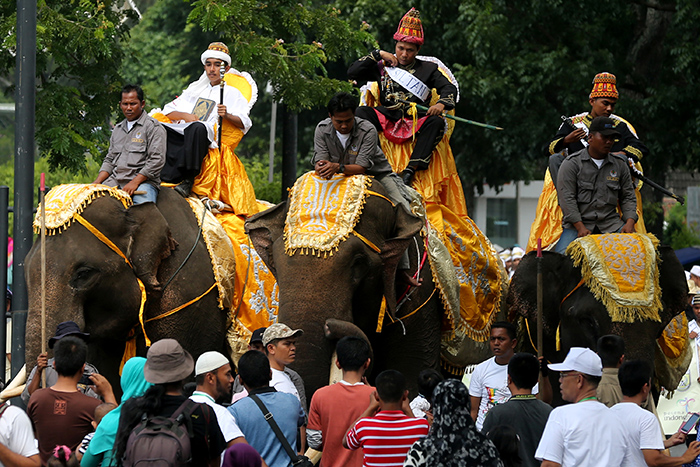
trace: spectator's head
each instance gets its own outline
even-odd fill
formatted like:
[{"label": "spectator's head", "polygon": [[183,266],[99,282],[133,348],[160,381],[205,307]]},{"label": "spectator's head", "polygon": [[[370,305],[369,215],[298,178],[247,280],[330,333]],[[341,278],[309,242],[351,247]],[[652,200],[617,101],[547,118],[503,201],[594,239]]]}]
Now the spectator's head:
[{"label": "spectator's head", "polygon": [[520,441],[517,433],[512,427],[505,425],[500,425],[492,428],[486,435],[488,439],[494,444],[505,467],[518,467],[522,465],[522,460],[519,453],[519,447]]},{"label": "spectator's head", "polygon": [[267,328],[263,335],[262,342],[264,346],[272,367],[282,371],[285,366],[294,362],[296,355],[296,339],[304,333],[302,329],[293,330],[286,325],[281,323],[275,323]]},{"label": "spectator's head", "polygon": [[609,117],[613,112],[619,96],[616,86],[616,76],[607,72],[597,73],[593,80],[593,87],[589,96],[589,102],[592,107],[591,113],[593,117]]},{"label": "spectator's head", "polygon": [[394,370],[385,370],[378,375],[375,381],[375,385],[379,398],[382,403],[395,404],[400,403],[406,397],[408,392],[406,388],[406,378],[401,372]]},{"label": "spectator's head", "polygon": [[54,363],[56,372],[63,377],[73,377],[77,375],[82,375],[87,355],[87,344],[80,338],[69,336],[61,339],[56,346],[54,350]]},{"label": "spectator's head", "polygon": [[110,403],[102,403],[95,408],[92,424],[95,430],[99,424],[104,417],[106,415],[113,410],[117,408],[117,405]]},{"label": "spectator's head", "polygon": [[508,376],[510,381],[516,388],[521,390],[525,389],[530,390],[536,385],[539,377],[539,360],[533,355],[528,353],[520,352],[514,355],[508,364]]},{"label": "spectator's head", "polygon": [[498,359],[502,359],[507,363],[514,353],[514,350],[517,343],[517,330],[513,324],[505,321],[499,321],[492,324],[490,338],[490,347],[492,354]]},{"label": "spectator's head", "polygon": [[122,390],[122,402],[134,397],[142,396],[152,385],[152,384],[145,380],[144,369],[146,362],[146,358],[138,356],[130,359],[125,363],[121,374],[120,383]]},{"label": "spectator's head", "polygon": [[260,454],[251,446],[245,443],[239,443],[228,447],[224,453],[222,467],[260,467],[262,462]]},{"label": "spectator's head", "polygon": [[75,452],[72,452],[70,448],[64,445],[59,445],[54,448],[52,456],[48,459],[47,463],[47,467],[79,467],[80,463],[76,457]]},{"label": "spectator's head", "polygon": [[216,400],[223,398],[230,398],[231,392],[231,386],[234,379],[232,374],[230,362],[225,356],[218,352],[214,351],[210,351],[202,354],[197,360],[195,367],[195,378],[198,390],[207,393]]},{"label": "spectator's head", "polygon": [[76,323],[72,321],[58,323],[55,335],[49,339],[48,344],[49,348],[53,349],[55,344],[62,338],[68,336],[80,337],[82,339],[87,342],[89,338],[89,334],[81,332],[80,329]]},{"label": "spectator's head", "polygon": [[700,294],[695,294],[692,299],[691,304],[692,308],[696,321],[700,323]]},{"label": "spectator's head", "polygon": [[180,383],[190,376],[194,368],[194,361],[191,355],[174,339],[162,339],[152,344],[147,353],[147,360],[144,366],[144,374],[146,381],[155,384],[163,384]]},{"label": "spectator's head", "polygon": [[690,273],[690,279],[694,282],[696,286],[700,286],[700,265],[695,265],[691,268]]},{"label": "spectator's head", "polygon": [[565,358],[564,362],[557,364],[548,364],[549,369],[560,372],[559,380],[562,399],[568,402],[578,402],[584,395],[588,394],[592,391],[595,392],[602,377],[602,363],[600,357],[594,352],[588,348],[572,347]]},{"label": "spectator's head", "polygon": [[433,369],[425,369],[420,372],[418,376],[418,389],[420,394],[427,400],[432,403],[432,398],[435,387],[444,379],[441,374],[437,371]]},{"label": "spectator's head", "polygon": [[633,397],[643,392],[646,397],[651,388],[652,367],[648,362],[641,360],[630,360],[623,363],[619,369],[618,374],[618,378],[623,395],[627,397]]},{"label": "spectator's head", "polygon": [[522,259],[525,254],[525,252],[522,248],[518,246],[514,246],[511,253],[511,263],[510,267],[512,271],[515,271],[518,267]]},{"label": "spectator's head", "polygon": [[623,338],[617,335],[610,334],[599,338],[597,344],[597,352],[602,362],[604,368],[618,368],[624,360],[625,346]]},{"label": "spectator's head", "polygon": [[510,249],[503,249],[499,254],[499,256],[503,262],[504,265],[506,269],[506,272],[509,272],[511,268],[512,262],[512,253]]},{"label": "spectator's head", "polygon": [[263,327],[253,331],[250,341],[249,340],[248,350],[256,350],[264,353],[263,337],[264,333],[267,328]]},{"label": "spectator's head", "polygon": [[354,126],[354,122],[355,110],[358,104],[357,97],[345,92],[340,92],[332,97],[327,106],[329,116],[336,131],[342,134],[350,134]]},{"label": "spectator's head", "polygon": [[351,371],[356,372],[362,369],[366,370],[370,363],[371,353],[370,347],[368,342],[361,338],[353,336],[347,336],[340,339],[336,345],[337,361],[337,366],[344,371]]},{"label": "spectator's head", "polygon": [[467,388],[461,381],[453,379],[446,379],[438,384],[433,393],[432,409],[434,417],[433,424],[431,432],[435,433],[442,432],[451,432],[458,428],[468,426],[475,430],[474,421],[470,416],[471,405],[469,393]]},{"label": "spectator's head", "polygon": [[143,112],[145,105],[144,95],[143,91],[139,86],[128,84],[122,88],[120,103],[120,108],[127,121],[133,121],[138,119]]},{"label": "spectator's head", "polygon": [[253,350],[249,350],[241,357],[238,363],[238,370],[241,383],[251,389],[255,389],[269,386],[269,382],[271,378],[271,372],[269,360],[263,353]]}]

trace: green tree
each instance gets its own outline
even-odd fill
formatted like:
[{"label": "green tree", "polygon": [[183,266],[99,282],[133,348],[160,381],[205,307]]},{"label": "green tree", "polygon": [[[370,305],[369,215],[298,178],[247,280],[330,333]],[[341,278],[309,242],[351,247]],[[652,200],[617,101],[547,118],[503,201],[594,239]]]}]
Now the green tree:
[{"label": "green tree", "polygon": [[[36,108],[36,140],[41,155],[49,160],[51,167],[68,169],[73,172],[85,170],[85,151],[98,159],[105,150],[109,139],[109,118],[116,104],[114,97],[121,85],[119,65],[124,56],[122,46],[128,35],[130,11],[121,9],[121,4],[107,0],[38,0],[37,5],[37,85]],[[0,37],[4,38],[0,47],[0,75],[8,75],[13,72],[16,41],[16,1],[2,0],[0,4]]]},{"label": "green tree", "polygon": [[687,223],[687,206],[677,203],[672,207],[667,216],[666,223],[664,230],[664,238],[672,248],[677,249],[700,245],[700,238],[696,232],[697,226],[695,226],[695,230],[690,228]]}]

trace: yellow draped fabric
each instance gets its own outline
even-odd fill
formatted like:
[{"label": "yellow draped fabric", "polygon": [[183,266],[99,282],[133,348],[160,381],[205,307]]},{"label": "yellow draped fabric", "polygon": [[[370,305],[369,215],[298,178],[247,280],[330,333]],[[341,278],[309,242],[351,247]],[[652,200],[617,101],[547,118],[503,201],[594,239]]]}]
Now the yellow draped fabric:
[{"label": "yellow draped fabric", "polygon": [[338,249],[338,245],[348,237],[359,220],[372,179],[364,174],[347,177],[341,174],[336,174],[328,180],[318,176],[312,171],[301,176],[295,183],[290,193],[288,211],[284,229],[285,251],[290,256],[296,252],[330,256]]},{"label": "yellow draped fabric", "polygon": [[615,234],[591,235],[577,239],[568,246],[566,254],[572,258],[575,266],[580,266],[583,279],[587,287],[593,294],[607,309],[613,321],[630,323],[645,320],[660,321],[661,302],[656,249],[658,241],[652,234]]},{"label": "yellow draped fabric", "polygon": [[[45,195],[46,227],[46,235],[52,235],[57,234],[68,228],[75,219],[76,214],[81,214],[86,207],[95,199],[105,196],[110,196],[120,201],[125,208],[131,206],[132,202],[131,197],[125,192],[117,188],[99,184],[64,184],[53,188]],[[33,224],[35,233],[39,234],[41,225],[41,213],[38,207]]]},{"label": "yellow draped fabric", "polygon": [[[561,235],[562,231],[562,221],[563,215],[558,202],[557,192],[551,177],[549,169],[547,169],[545,175],[543,188],[539,198],[534,221],[531,226],[526,252],[536,250],[538,237],[542,239],[542,249],[551,249],[555,246]],[[639,190],[640,184],[638,184],[635,193],[637,201],[637,210],[638,220],[635,226],[635,231],[642,234],[647,232],[645,226],[643,218],[641,194]]]},{"label": "yellow draped fabric", "polygon": [[666,327],[656,342],[655,355],[655,372],[654,381],[658,389],[662,387],[670,391],[674,391],[678,386],[689,366],[692,360],[692,351],[695,347],[694,342],[688,338],[688,323],[684,312],[677,315]]}]

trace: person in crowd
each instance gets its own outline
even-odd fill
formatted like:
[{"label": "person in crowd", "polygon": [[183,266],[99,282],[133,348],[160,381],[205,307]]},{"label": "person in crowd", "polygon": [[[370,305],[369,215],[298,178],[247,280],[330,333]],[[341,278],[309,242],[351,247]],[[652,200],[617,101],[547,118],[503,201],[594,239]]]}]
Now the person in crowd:
[{"label": "person in crowd", "polygon": [[125,118],[113,128],[109,149],[94,183],[117,187],[128,193],[132,198],[134,205],[157,201],[160,182],[160,173],[165,162],[166,140],[166,131],[159,122],[144,112],[145,100],[143,91],[139,86],[128,84],[121,89],[120,108]]},{"label": "person in crowd", "polygon": [[[102,403],[95,408],[92,425],[95,431],[103,419],[107,414],[117,408],[117,404],[107,403]],[[75,453],[77,460],[81,461],[85,454],[96,432],[94,431],[89,433],[84,437]]]},{"label": "person in crowd", "polygon": [[293,330],[284,324],[280,323],[275,323],[267,328],[264,333],[262,339],[265,352],[269,360],[272,373],[272,379],[269,385],[279,391],[294,394],[301,402],[301,398],[299,392],[289,377],[284,371],[286,366],[294,362],[296,358],[296,339],[304,333],[302,329]]},{"label": "person in crowd", "polygon": [[[21,395],[22,401],[27,405],[32,394],[41,387],[42,374],[45,373],[47,386],[53,386],[59,377],[54,367],[54,358],[49,359],[47,353],[41,353],[37,358],[37,364],[32,370],[27,379],[25,388]],[[49,339],[48,344],[49,349],[53,349],[56,343],[62,338],[68,336],[73,336],[81,338],[87,343],[89,339],[89,334],[81,332],[77,324],[71,321],[58,323],[56,330],[55,335]],[[78,384],[78,390],[82,393],[94,398],[99,399],[100,397],[90,383],[89,376],[98,373],[98,369],[86,361],[84,374]]]},{"label": "person in crowd", "polygon": [[39,467],[41,463],[37,446],[30,419],[22,409],[5,403],[0,406],[0,465],[8,467],[12,466],[23,467]]},{"label": "person in crowd", "polygon": [[214,410],[222,433],[228,446],[238,443],[245,443],[245,439],[235,420],[229,411],[216,401],[229,400],[231,396],[231,385],[233,381],[230,362],[224,355],[215,351],[210,351],[202,354],[197,360],[195,367],[196,389],[190,399],[199,403],[206,404]]},{"label": "person in crowd", "polygon": [[536,460],[542,461],[541,467],[589,467],[621,465],[627,445],[621,422],[612,411],[596,399],[596,390],[602,376],[602,363],[599,356],[589,348],[571,347],[563,363],[548,365],[549,369],[560,372],[559,380],[562,400],[572,403],[554,409],[550,414],[535,455]]},{"label": "person in crowd", "polygon": [[535,452],[539,443],[552,407],[536,398],[532,393],[532,389],[537,383],[540,371],[540,363],[534,355],[527,353],[516,353],[509,362],[507,379],[509,391],[513,395],[506,403],[495,406],[486,415],[482,430],[485,433],[489,433],[498,426],[505,425],[512,427],[519,438],[519,457],[524,467],[539,467],[539,462],[535,460]]},{"label": "person in crowd", "polygon": [[[402,17],[397,31],[393,37],[396,41],[394,53],[381,50],[375,50],[351,64],[348,70],[348,77],[358,82],[375,81],[379,83],[379,107],[359,107],[356,112],[356,117],[369,121],[376,128],[377,132],[383,132],[388,139],[399,144],[408,141],[415,136],[415,146],[407,166],[400,175],[407,186],[411,184],[417,171],[426,170],[429,166],[433,151],[442,138],[445,130],[445,122],[441,113],[454,108],[458,90],[440,71],[435,63],[415,58],[424,42],[424,34],[419,12],[413,8]],[[398,99],[429,107],[428,111],[418,110],[412,118],[409,113],[411,105]],[[430,107],[431,91],[434,87],[440,99]]]},{"label": "person in crowd", "polygon": [[238,443],[227,448],[223,456],[222,467],[262,467],[262,460],[260,454],[251,446],[245,443]]},{"label": "person in crowd", "polygon": [[49,458],[47,463],[47,467],[77,467],[80,465],[76,455],[76,452],[71,450],[70,448],[64,445],[60,445],[55,447],[50,458]]},{"label": "person in crowd", "polygon": [[[501,321],[492,324],[489,344],[493,357],[478,365],[474,371],[470,382],[469,391],[471,399],[471,412],[478,430],[482,429],[484,419],[489,410],[496,405],[504,403],[509,399],[511,395],[508,385],[508,364],[515,353],[514,349],[517,344],[516,329],[512,323]],[[544,378],[544,384],[548,386],[542,396],[545,401],[551,401],[551,388],[548,384],[548,379]],[[540,385],[535,385],[532,392],[538,394]]]},{"label": "person in crowd", "polygon": [[236,138],[229,136],[227,128],[234,127],[245,133],[251,128],[252,123],[249,117],[250,108],[247,100],[237,88],[225,82],[224,87],[223,105],[220,103],[221,93],[221,76],[220,69],[223,64],[226,73],[230,70],[231,58],[227,45],[220,42],[212,42],[200,57],[205,71],[198,80],[192,83],[178,97],[163,108],[162,113],[172,121],[183,125],[164,124],[167,134],[167,145],[166,162],[161,174],[162,180],[169,183],[177,183],[176,191],[185,197],[189,196],[195,177],[199,174],[210,147],[221,148],[222,142],[216,142],[219,116],[223,118],[223,145],[237,144]]},{"label": "person in crowd", "polygon": [[140,357],[133,357],[124,364],[120,381],[122,392],[121,404],[103,417],[102,421],[98,424],[87,450],[81,460],[81,467],[110,467],[118,465],[118,459],[113,456],[113,449],[117,434],[121,413],[125,403],[132,398],[141,396],[153,385],[145,380],[144,369],[146,358]]},{"label": "person in crowd", "polygon": [[471,413],[471,402],[468,390],[459,380],[447,379],[438,384],[433,394],[433,423],[428,436],[416,441],[409,450],[403,465],[407,467],[499,467],[503,465],[499,458],[498,452],[492,442],[476,429]]},{"label": "person in crowd", "polygon": [[525,252],[522,248],[518,246],[513,246],[511,253],[511,258],[510,265],[509,278],[511,278],[517,269],[522,259],[525,254]]},{"label": "person in crowd", "polygon": [[444,379],[440,373],[433,369],[425,369],[420,372],[418,376],[418,388],[419,394],[411,401],[410,406],[414,416],[418,418],[427,418],[430,423],[432,419],[431,403],[432,405],[432,394],[436,386]]},{"label": "person in crowd", "polygon": [[662,452],[667,448],[680,444],[685,441],[685,435],[679,431],[670,438],[665,440],[657,417],[648,411],[641,408],[640,404],[648,397],[651,390],[651,383],[652,369],[650,364],[641,360],[632,360],[624,362],[619,369],[618,376],[623,395],[621,402],[609,409],[616,414],[623,429],[627,440],[627,448],[622,467],[644,466],[680,466],[693,461],[700,453],[700,442],[694,440],[681,457],[671,457]]},{"label": "person in crowd", "polygon": [[259,407],[250,396],[257,396],[273,417],[292,449],[297,445],[297,429],[305,423],[305,415],[298,398],[291,394],[279,391],[270,385],[271,375],[270,361],[263,353],[253,350],[249,350],[239,359],[238,368],[240,379],[248,392],[249,396],[238,401],[228,408],[248,442],[262,457],[265,463],[270,467],[288,467],[291,462],[290,457],[268,423]]},{"label": "person in crowd", "polygon": [[[263,334],[267,328],[263,327],[253,331],[248,346],[248,350],[256,350],[264,353],[265,351],[262,341]],[[248,393],[240,382],[239,375],[236,375],[232,388],[232,393],[233,393],[231,402],[232,404],[248,395]],[[285,370],[289,370],[288,369],[285,365]]]},{"label": "person in crowd", "polygon": [[351,450],[363,449],[364,465],[381,466],[400,465],[405,461],[407,453],[415,441],[428,435],[429,425],[425,419],[413,417],[408,400],[408,392],[404,375],[396,370],[385,370],[376,377],[376,391],[372,392],[369,405],[356,421],[349,427],[343,441],[343,446]]},{"label": "person in crowd", "polygon": [[696,287],[700,287],[700,265],[693,265],[690,271],[690,278],[694,283]]},{"label": "person in crowd", "polygon": [[[189,399],[182,394],[183,382],[193,373],[194,363],[192,356],[174,339],[162,339],[153,343],[148,350],[146,361],[143,367],[143,374],[146,381],[152,384],[142,396],[130,398],[123,403],[114,448],[114,459],[122,459],[126,451],[127,441],[133,429],[140,423],[144,416],[159,416],[170,417]],[[189,416],[192,426],[191,447],[192,467],[216,467],[220,465],[221,454],[227,446],[217,422],[216,413],[207,404],[195,404],[196,406]]]},{"label": "person in crowd", "polygon": [[[42,464],[46,464],[53,452],[54,446],[65,445],[73,452],[87,434],[93,431],[92,423],[95,409],[102,402],[98,399],[87,396],[78,390],[78,383],[83,376],[87,351],[87,344],[79,337],[69,336],[60,339],[55,348],[54,367],[58,375],[55,383],[48,388],[36,390],[31,397],[26,411],[32,422],[38,443]],[[96,387],[96,392],[104,398],[106,402],[117,403],[110,384],[102,375],[94,374],[89,377]]]},{"label": "person in crowd", "polygon": [[511,426],[505,425],[499,425],[489,429],[486,433],[487,438],[493,443],[497,450],[504,467],[521,467],[523,463],[521,456],[521,441],[518,434]]},{"label": "person in crowd", "polygon": [[[693,319],[689,321],[689,338],[693,339],[697,339],[698,335],[700,335],[700,326],[697,321],[700,320],[700,294],[697,294],[692,297],[691,302],[691,307],[693,314]],[[696,344],[700,344],[700,340],[696,340]]]},{"label": "person in crowd", "polygon": [[306,434],[309,447],[323,452],[320,463],[321,467],[362,466],[363,456],[359,450],[351,451],[343,448],[342,442],[347,427],[361,415],[367,406],[367,400],[374,390],[371,386],[364,384],[363,379],[371,360],[371,350],[368,342],[361,338],[353,336],[346,336],[339,340],[336,346],[337,359],[336,364],[342,371],[342,380],[332,385],[318,389],[312,397]]},{"label": "person in crowd", "polygon": [[[607,117],[596,117],[590,124],[587,147],[567,157],[562,163],[557,176],[557,193],[563,216],[563,232],[554,250],[559,253],[564,253],[568,245],[574,240],[591,234],[612,233],[634,233],[638,217],[635,190],[630,173],[627,158],[611,151],[615,141],[622,136],[614,120]],[[619,204],[622,216],[617,212]]]}]

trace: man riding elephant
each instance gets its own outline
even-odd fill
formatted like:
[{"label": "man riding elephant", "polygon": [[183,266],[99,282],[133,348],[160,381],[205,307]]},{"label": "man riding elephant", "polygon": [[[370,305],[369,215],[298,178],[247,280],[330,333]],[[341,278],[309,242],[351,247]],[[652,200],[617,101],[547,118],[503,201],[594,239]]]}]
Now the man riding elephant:
[{"label": "man riding elephant", "polygon": [[[405,184],[410,185],[417,171],[426,170],[429,165],[433,151],[442,138],[445,131],[445,123],[441,116],[444,111],[454,109],[457,89],[439,70],[437,64],[416,58],[417,53],[424,42],[423,28],[418,11],[413,7],[402,19],[396,32],[393,37],[396,41],[395,54],[382,50],[376,50],[354,62],[348,69],[349,78],[358,81],[376,81],[380,83],[380,105],[374,108],[362,106],[357,109],[356,117],[368,120],[391,141],[402,144],[415,136],[416,143],[408,165],[401,174]],[[432,87],[436,89],[440,99],[426,111],[414,109],[402,100],[429,107]]]}]

